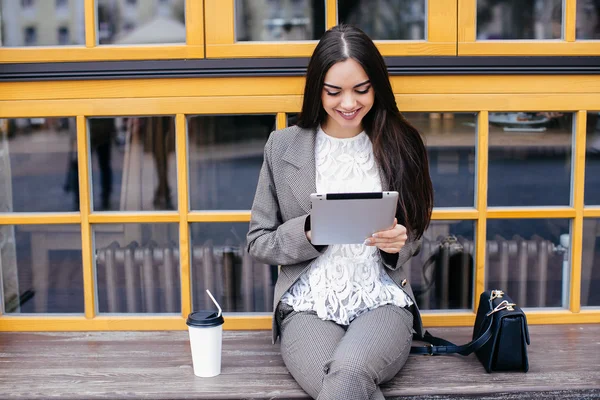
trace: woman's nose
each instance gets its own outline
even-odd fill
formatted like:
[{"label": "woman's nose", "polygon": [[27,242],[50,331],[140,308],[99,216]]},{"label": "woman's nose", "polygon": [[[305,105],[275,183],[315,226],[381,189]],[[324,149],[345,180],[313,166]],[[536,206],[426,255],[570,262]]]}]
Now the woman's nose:
[{"label": "woman's nose", "polygon": [[348,111],[352,111],[355,107],[356,103],[356,101],[353,95],[351,94],[344,94],[342,98],[341,105],[340,103],[341,108]]}]

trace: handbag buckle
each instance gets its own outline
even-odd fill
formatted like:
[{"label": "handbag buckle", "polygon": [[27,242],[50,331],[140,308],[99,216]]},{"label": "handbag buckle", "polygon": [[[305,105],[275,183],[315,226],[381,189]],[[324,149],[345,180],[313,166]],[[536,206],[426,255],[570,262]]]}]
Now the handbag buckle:
[{"label": "handbag buckle", "polygon": [[428,353],[426,355],[432,356],[434,355],[433,352],[433,346],[434,348],[433,344],[427,344]]},{"label": "handbag buckle", "polygon": [[514,308],[513,307],[517,304],[513,303],[510,303],[506,300],[505,300],[500,303],[492,310],[485,315],[489,316],[499,311],[506,309],[513,312]]},{"label": "handbag buckle", "polygon": [[490,297],[490,301],[491,301],[497,298],[502,298],[504,294],[504,292],[500,290],[492,290],[491,293]]}]

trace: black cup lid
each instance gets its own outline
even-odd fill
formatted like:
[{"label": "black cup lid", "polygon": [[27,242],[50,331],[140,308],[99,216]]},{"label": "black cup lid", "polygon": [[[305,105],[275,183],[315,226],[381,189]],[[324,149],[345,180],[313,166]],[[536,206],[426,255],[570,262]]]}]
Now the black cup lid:
[{"label": "black cup lid", "polygon": [[213,311],[198,311],[190,314],[188,316],[186,323],[188,326],[203,327],[210,327],[219,326],[223,324],[224,320],[222,315],[218,316],[218,313]]}]

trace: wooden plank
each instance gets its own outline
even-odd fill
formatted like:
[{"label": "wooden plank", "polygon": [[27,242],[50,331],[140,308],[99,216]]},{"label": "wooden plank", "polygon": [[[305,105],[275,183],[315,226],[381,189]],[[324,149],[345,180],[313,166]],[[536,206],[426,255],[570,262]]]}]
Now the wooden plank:
[{"label": "wooden plank", "polygon": [[[104,332],[0,333],[0,363],[9,374],[2,374],[3,397],[36,399],[54,397],[69,399],[97,398],[148,399],[227,399],[308,398],[287,371],[279,353],[279,344],[271,345],[270,331],[239,332],[224,332],[222,374],[210,379],[194,377],[187,331],[160,331],[156,332]],[[600,325],[529,326],[532,342],[529,347],[530,373],[496,373],[488,375],[475,356],[410,356],[406,365],[394,379],[381,388],[388,399],[409,396],[456,398],[480,396],[487,398],[521,398],[541,393],[556,393],[555,399],[576,394],[582,399],[600,395],[600,344],[597,339],[600,335]],[[458,343],[469,341],[472,328],[432,328],[431,333]],[[435,379],[431,379],[431,372],[435,370]]]}]

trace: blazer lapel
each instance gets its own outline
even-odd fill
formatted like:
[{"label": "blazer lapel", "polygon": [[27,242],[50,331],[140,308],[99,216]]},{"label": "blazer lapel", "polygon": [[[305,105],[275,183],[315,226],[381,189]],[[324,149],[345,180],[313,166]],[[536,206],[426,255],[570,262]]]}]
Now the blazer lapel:
[{"label": "blazer lapel", "polygon": [[315,145],[316,131],[301,128],[281,159],[293,165],[298,169],[285,177],[296,200],[304,212],[309,213],[311,208],[310,195],[316,192],[315,157]]}]

